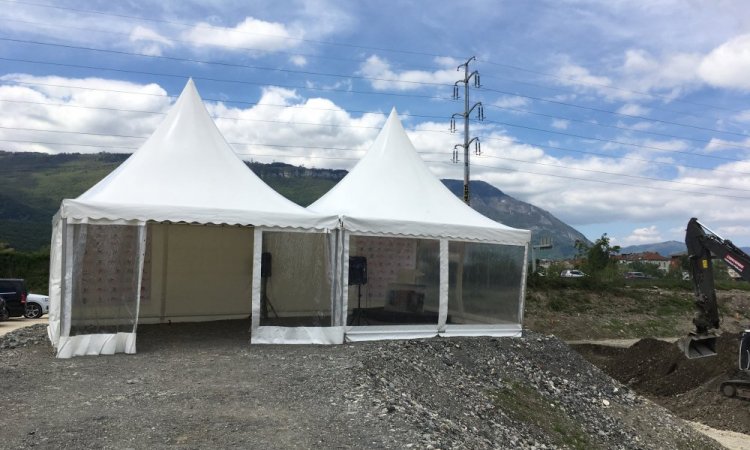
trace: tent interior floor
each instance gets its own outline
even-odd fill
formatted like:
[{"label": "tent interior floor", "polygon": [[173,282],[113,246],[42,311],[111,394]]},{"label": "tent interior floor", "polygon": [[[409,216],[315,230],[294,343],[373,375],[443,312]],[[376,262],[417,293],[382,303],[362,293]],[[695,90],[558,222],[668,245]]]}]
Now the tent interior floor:
[{"label": "tent interior floor", "polygon": [[438,324],[438,312],[415,312],[395,311],[389,310],[383,307],[375,307],[371,308],[354,308],[348,316],[347,325],[387,325],[422,324]]},{"label": "tent interior floor", "polygon": [[144,353],[153,352],[166,347],[186,345],[197,346],[201,345],[207,341],[216,341],[217,339],[239,345],[246,345],[250,340],[251,321],[247,318],[246,319],[232,320],[205,322],[187,322],[156,324],[139,325],[137,329],[137,353]]}]

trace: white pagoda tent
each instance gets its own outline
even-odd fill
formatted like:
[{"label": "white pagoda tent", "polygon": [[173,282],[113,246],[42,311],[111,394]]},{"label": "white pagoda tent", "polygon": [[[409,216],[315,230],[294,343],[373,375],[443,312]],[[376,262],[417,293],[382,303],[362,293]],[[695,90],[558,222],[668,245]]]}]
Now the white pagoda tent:
[{"label": "white pagoda tent", "polygon": [[315,213],[340,215],[342,231],[339,256],[342,278],[342,305],[338,322],[345,324],[346,339],[351,341],[391,338],[470,335],[513,336],[521,334],[527,254],[531,231],[508,227],[490,219],[475,211],[450,192],[422,161],[401,124],[394,108],[370,150],[345,178],[307,209]]},{"label": "white pagoda tent", "polygon": [[231,149],[207,112],[191,79],[159,127],[123,164],[78,198],[64,200],[54,219],[51,246],[49,336],[59,357],[135,352],[137,324],[231,319],[252,317],[252,342],[276,342],[281,334],[285,342],[342,342],[343,327],[333,325],[341,295],[337,287],[336,253],[338,220],[335,214],[316,214],[287,200],[260,180]]}]

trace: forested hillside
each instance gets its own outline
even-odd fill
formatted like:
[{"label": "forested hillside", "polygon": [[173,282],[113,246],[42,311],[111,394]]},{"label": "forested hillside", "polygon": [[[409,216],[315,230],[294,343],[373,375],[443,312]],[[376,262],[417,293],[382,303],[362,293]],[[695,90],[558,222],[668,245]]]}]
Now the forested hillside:
[{"label": "forested hillside", "polygon": [[[52,218],[64,198],[75,198],[92,186],[121,164],[130,155],[109,153],[91,154],[70,154],[50,155],[38,153],[20,153],[0,152],[0,241],[19,251],[36,251],[49,245]],[[489,217],[510,226],[532,230],[534,243],[542,237],[552,237],[555,247],[545,252],[544,257],[566,257],[574,254],[574,241],[585,237],[547,212],[527,203],[512,198],[493,186],[480,181],[472,182],[472,206]],[[247,165],[270,186],[291,200],[305,207],[325,193],[347,174],[346,170],[304,168],[281,163],[264,164],[250,161]],[[444,180],[445,185],[457,195],[462,195],[462,182],[457,180]]]}]

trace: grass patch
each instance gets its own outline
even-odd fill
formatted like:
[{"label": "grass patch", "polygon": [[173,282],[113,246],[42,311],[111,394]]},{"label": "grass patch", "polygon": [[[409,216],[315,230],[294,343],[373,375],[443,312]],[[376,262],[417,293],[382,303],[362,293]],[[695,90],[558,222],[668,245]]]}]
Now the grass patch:
[{"label": "grass patch", "polygon": [[548,302],[548,306],[550,310],[555,312],[572,314],[586,312],[592,307],[592,301],[589,295],[585,292],[573,290],[561,290],[551,297]]},{"label": "grass patch", "polygon": [[507,388],[490,390],[488,393],[495,407],[501,410],[514,420],[525,423],[534,427],[552,440],[556,446],[582,450],[596,448],[602,448],[589,440],[589,436],[576,419],[571,417],[564,411],[556,408],[554,415],[550,413],[550,401],[542,396],[537,390],[517,381],[511,381]]}]

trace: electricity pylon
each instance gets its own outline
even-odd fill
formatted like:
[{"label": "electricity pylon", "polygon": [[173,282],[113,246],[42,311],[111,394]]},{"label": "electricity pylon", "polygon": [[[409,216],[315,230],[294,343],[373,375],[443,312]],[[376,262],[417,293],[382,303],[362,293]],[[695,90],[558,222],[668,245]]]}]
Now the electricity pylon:
[{"label": "electricity pylon", "polygon": [[455,144],[452,159],[454,163],[458,163],[458,148],[462,146],[464,155],[463,161],[464,165],[464,187],[463,200],[468,206],[470,203],[470,194],[469,190],[470,174],[469,147],[471,143],[475,143],[475,155],[481,155],[481,146],[478,136],[470,139],[469,134],[469,117],[476,107],[477,111],[477,120],[484,120],[484,115],[482,103],[478,102],[471,106],[469,99],[470,88],[469,84],[472,78],[474,79],[474,86],[479,89],[480,85],[480,79],[478,71],[469,72],[469,63],[477,59],[473,56],[464,63],[458,66],[457,71],[464,67],[464,78],[455,82],[453,92],[453,99],[459,99],[459,84],[463,82],[464,88],[464,111],[461,113],[454,113],[451,118],[451,132],[456,132],[456,117],[462,117],[464,121],[464,144]]}]

